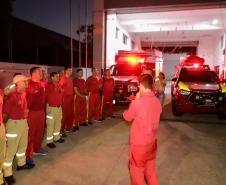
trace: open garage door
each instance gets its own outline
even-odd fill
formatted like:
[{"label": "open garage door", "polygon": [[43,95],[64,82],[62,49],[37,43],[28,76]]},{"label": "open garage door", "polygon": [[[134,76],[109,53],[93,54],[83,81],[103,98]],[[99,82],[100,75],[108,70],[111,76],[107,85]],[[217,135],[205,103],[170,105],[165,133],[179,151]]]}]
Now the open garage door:
[{"label": "open garage door", "polygon": [[171,9],[167,11],[158,9],[157,13],[151,9],[147,12],[147,7],[143,12],[141,9],[119,10],[110,11],[107,13],[106,28],[107,39],[106,40],[106,66],[108,67],[115,63],[115,56],[119,50],[132,51],[130,50],[147,51],[151,50],[154,48],[163,52],[164,66],[167,78],[171,78],[174,72],[174,66],[178,64],[180,58],[186,55],[195,54],[205,58],[206,63],[213,69],[218,69],[217,73],[221,78],[225,78],[225,57],[226,29],[226,8],[214,7],[188,7],[188,9],[184,8],[186,10],[175,11],[175,9]]}]

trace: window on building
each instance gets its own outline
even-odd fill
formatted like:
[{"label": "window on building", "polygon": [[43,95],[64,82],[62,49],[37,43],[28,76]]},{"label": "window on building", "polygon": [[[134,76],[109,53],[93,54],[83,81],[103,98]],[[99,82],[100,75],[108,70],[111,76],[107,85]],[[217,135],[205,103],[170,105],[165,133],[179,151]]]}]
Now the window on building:
[{"label": "window on building", "polygon": [[118,39],[119,37],[119,31],[120,31],[118,27],[116,27],[115,38]]},{"label": "window on building", "polygon": [[128,41],[128,36],[124,34],[123,35],[123,43],[126,45]]}]

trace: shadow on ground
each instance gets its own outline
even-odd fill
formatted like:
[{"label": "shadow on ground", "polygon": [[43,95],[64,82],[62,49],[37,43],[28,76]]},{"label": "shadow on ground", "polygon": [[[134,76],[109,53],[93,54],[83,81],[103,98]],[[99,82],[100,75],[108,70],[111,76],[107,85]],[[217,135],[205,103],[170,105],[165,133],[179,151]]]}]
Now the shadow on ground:
[{"label": "shadow on ground", "polygon": [[205,123],[222,124],[226,122],[226,119],[222,120],[218,118],[217,114],[211,113],[185,113],[181,116],[179,116],[177,117],[172,114],[172,107],[171,103],[169,103],[164,106],[163,111],[162,120],[169,121],[178,121],[176,122],[184,121],[182,122]]}]

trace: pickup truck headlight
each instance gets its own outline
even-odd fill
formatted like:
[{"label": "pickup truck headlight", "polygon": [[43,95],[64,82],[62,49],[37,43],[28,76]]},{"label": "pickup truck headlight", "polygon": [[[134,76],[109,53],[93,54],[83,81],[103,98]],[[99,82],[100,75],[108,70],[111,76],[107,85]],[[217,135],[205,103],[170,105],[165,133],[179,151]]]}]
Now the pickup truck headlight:
[{"label": "pickup truck headlight", "polygon": [[137,85],[135,84],[129,84],[128,87],[128,92],[136,92],[138,89]]},{"label": "pickup truck headlight", "polygon": [[189,95],[190,93],[190,91],[183,90],[179,90],[179,94],[184,95]]}]

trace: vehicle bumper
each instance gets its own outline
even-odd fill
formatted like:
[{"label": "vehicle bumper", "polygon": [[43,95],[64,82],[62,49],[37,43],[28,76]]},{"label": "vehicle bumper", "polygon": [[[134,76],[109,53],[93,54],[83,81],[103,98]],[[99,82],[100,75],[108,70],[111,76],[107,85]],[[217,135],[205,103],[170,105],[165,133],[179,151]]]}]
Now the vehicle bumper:
[{"label": "vehicle bumper", "polygon": [[225,100],[221,101],[217,101],[213,103],[198,104],[194,104],[188,101],[188,96],[177,96],[179,97],[175,97],[174,101],[176,108],[183,112],[207,112],[216,113],[225,112],[226,114],[226,104]]}]

